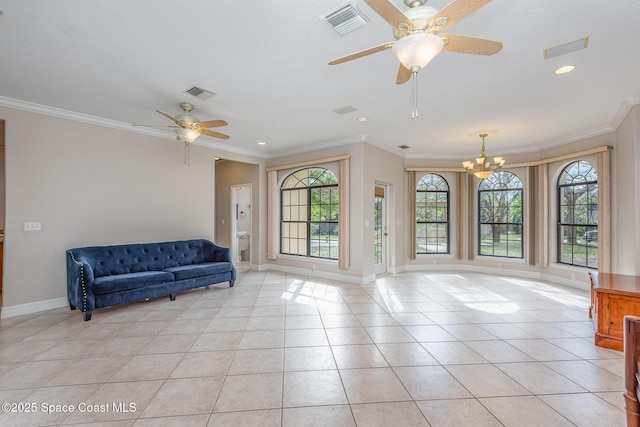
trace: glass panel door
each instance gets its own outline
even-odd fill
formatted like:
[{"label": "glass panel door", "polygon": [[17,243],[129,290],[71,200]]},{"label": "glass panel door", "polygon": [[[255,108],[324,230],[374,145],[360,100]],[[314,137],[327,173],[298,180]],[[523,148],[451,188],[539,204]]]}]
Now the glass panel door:
[{"label": "glass panel door", "polygon": [[387,271],[386,252],[387,239],[388,231],[387,233],[385,193],[385,186],[375,186],[374,211],[374,255],[375,273],[376,275],[384,273]]}]

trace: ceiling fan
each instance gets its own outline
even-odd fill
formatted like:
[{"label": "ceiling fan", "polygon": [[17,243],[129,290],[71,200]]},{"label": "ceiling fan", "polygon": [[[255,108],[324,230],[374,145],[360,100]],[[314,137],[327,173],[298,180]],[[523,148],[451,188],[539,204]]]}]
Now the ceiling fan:
[{"label": "ceiling fan", "polygon": [[[175,125],[160,126],[172,128],[177,135],[176,139],[185,142],[185,164],[189,165],[189,145],[201,135],[209,136],[222,139],[230,139],[228,135],[207,129],[217,127],[225,126],[229,123],[223,120],[210,120],[202,122],[196,117],[189,114],[195,108],[193,104],[189,103],[180,103],[180,106],[185,114],[179,114],[174,117],[157,109],[157,112],[175,123]],[[134,125],[135,126],[158,127],[154,125]]]},{"label": "ceiling fan", "polygon": [[389,49],[393,49],[395,55],[401,63],[396,80],[396,84],[405,84],[412,76],[414,81],[414,93],[412,118],[418,118],[417,99],[417,73],[443,50],[468,54],[485,55],[492,55],[502,50],[502,43],[485,39],[453,34],[436,34],[446,29],[474,12],[492,0],[455,0],[440,11],[430,6],[425,6],[426,0],[404,0],[404,4],[410,8],[405,13],[389,0],[364,0],[372,9],[393,27],[393,34],[396,41],[383,44],[333,60],[328,65],[335,65],[356,59]]}]

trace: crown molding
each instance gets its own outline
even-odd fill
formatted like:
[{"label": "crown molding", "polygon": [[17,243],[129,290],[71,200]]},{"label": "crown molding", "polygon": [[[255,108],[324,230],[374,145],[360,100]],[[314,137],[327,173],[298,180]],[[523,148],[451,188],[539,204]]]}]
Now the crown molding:
[{"label": "crown molding", "polygon": [[166,131],[134,126],[132,124],[76,112],[29,102],[0,96],[0,106],[66,119],[75,121],[137,133],[169,139],[175,139],[175,135]]},{"label": "crown molding", "polygon": [[[172,140],[176,138],[175,134],[171,132],[139,126],[133,126],[132,124],[62,109],[10,98],[0,96],[0,107],[4,107],[66,119],[89,124],[105,127]],[[198,139],[192,144],[234,153],[256,157],[261,157],[255,152],[220,143],[216,143]]]},{"label": "crown molding", "polygon": [[302,146],[295,149],[287,149],[269,153],[265,159],[271,159],[278,158],[286,156],[311,152],[355,143],[366,142],[366,135],[361,134],[324,141]]},{"label": "crown molding", "polygon": [[[286,149],[268,153],[262,153],[258,151],[239,148],[233,145],[217,142],[216,143],[198,139],[192,144],[267,160],[285,156],[306,153],[354,143],[365,142],[399,157],[412,160],[436,159],[441,160],[457,160],[478,154],[476,153],[463,154],[454,156],[429,153],[405,153],[395,147],[377,143],[367,139],[364,133],[351,136],[318,142],[298,147],[294,149]],[[0,96],[0,106],[101,126],[167,139],[175,140],[175,135],[170,132],[138,126],[123,122],[29,102]],[[631,97],[623,100],[616,113],[608,125],[555,139],[543,144],[532,144],[525,148],[501,151],[501,155],[508,155],[538,152],[582,140],[615,132],[634,106],[640,104],[640,97]]]}]

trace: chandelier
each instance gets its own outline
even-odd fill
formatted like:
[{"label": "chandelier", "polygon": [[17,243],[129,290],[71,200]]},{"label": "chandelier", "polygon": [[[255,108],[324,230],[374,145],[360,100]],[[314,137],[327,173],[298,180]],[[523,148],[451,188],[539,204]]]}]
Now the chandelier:
[{"label": "chandelier", "polygon": [[462,162],[463,166],[469,174],[471,174],[481,179],[489,178],[494,172],[498,171],[503,167],[505,160],[501,157],[493,157],[494,164],[492,165],[490,161],[487,158],[485,151],[485,139],[488,135],[487,132],[479,135],[482,139],[481,157],[475,159],[477,163],[477,165],[472,161],[468,161]]}]

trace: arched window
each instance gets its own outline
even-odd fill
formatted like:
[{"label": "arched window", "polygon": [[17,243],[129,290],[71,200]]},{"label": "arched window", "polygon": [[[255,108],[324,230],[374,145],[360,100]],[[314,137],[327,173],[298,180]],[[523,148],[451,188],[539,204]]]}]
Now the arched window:
[{"label": "arched window", "polygon": [[281,187],[281,253],[319,258],[338,259],[338,181],[335,175],[328,169],[314,167],[298,170],[285,178]]},{"label": "arched window", "polygon": [[449,240],[449,187],[446,180],[442,176],[432,173],[427,173],[418,182],[416,189],[416,254],[425,254],[450,253]]},{"label": "arched window", "polygon": [[523,189],[522,182],[515,174],[505,171],[500,171],[481,181],[479,188],[479,212],[478,216],[479,220],[478,251],[479,255],[516,258],[523,258]]},{"label": "arched window", "polygon": [[558,179],[558,262],[561,263],[592,268],[598,268],[598,175],[591,164],[585,161],[577,161],[565,166]]}]

